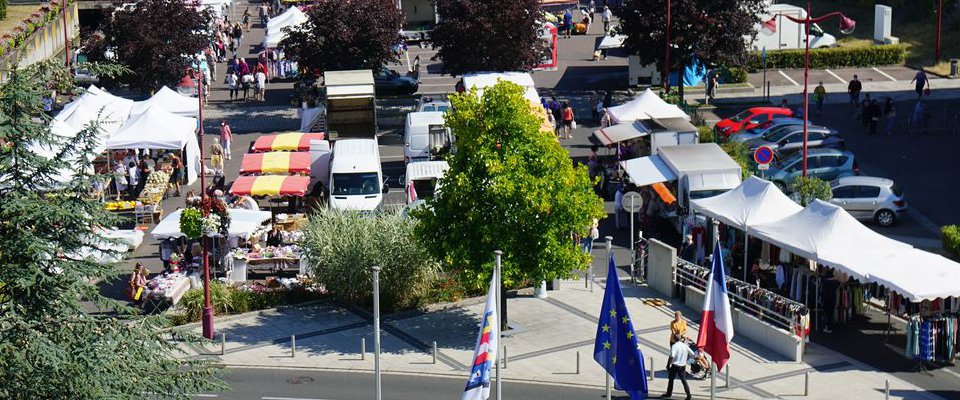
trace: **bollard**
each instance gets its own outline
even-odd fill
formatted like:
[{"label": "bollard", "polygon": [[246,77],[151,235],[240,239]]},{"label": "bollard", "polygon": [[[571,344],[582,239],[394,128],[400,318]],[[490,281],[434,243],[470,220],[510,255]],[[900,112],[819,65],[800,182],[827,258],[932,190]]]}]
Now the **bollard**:
[{"label": "bollard", "polygon": [[295,357],[296,347],[295,339],[295,335],[291,335],[291,356],[292,358]]},{"label": "bollard", "polygon": [[435,364],[437,363],[437,343],[438,342],[434,341],[432,343],[432,363]]},{"label": "bollard", "polygon": [[577,351],[576,354],[576,374],[580,375],[580,351]]},{"label": "bollard", "polygon": [[650,356],[649,359],[648,370],[649,368],[648,379],[651,383],[654,379],[654,363],[653,356]]},{"label": "bollard", "polygon": [[890,399],[890,389],[889,380],[885,380],[885,388],[884,392],[885,394],[885,399],[888,400]]},{"label": "bollard", "polygon": [[715,365],[711,361],[710,366],[710,376],[709,395],[711,400],[714,400],[716,397],[716,376],[718,371],[716,370]]},{"label": "bollard", "polygon": [[725,377],[725,385],[724,387],[728,389],[730,388],[730,366],[728,365],[726,366]]},{"label": "bollard", "polygon": [[503,369],[507,369],[507,364],[508,366],[507,359],[507,348],[505,345],[503,348]]},{"label": "bollard", "polygon": [[809,392],[809,380],[810,374],[809,372],[805,372],[804,387],[804,397],[808,396]]},{"label": "bollard", "polygon": [[361,360],[365,360],[366,346],[365,342],[365,338],[361,338],[360,351]]},{"label": "bollard", "polygon": [[220,355],[225,355],[225,333],[221,333],[221,344]]}]

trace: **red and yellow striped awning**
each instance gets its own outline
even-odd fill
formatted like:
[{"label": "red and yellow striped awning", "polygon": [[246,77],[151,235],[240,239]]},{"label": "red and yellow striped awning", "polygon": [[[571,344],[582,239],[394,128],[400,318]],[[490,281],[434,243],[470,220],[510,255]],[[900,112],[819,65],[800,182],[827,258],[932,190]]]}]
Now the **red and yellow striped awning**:
[{"label": "red and yellow striped awning", "polygon": [[261,136],[255,142],[252,149],[253,152],[286,151],[309,151],[311,140],[323,140],[325,136],[324,133],[309,133],[292,132],[280,134]]},{"label": "red and yellow striped awning", "polygon": [[307,192],[310,181],[310,176],[289,176],[265,175],[263,176],[240,176],[233,183],[230,190],[231,194],[240,196],[244,195],[257,196],[304,196]]},{"label": "red and yellow striped awning", "polygon": [[240,174],[279,174],[284,175],[292,173],[297,174],[308,174],[310,171],[310,152],[267,152],[265,153],[249,153],[244,155],[240,170]]}]

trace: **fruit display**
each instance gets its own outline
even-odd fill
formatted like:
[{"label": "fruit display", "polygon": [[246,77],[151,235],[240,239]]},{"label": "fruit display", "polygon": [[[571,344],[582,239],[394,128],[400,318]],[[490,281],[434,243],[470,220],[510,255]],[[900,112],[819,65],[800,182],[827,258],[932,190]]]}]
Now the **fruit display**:
[{"label": "fruit display", "polygon": [[162,201],[163,197],[167,190],[170,177],[170,174],[161,170],[150,173],[147,177],[146,183],[137,200],[144,204],[158,204]]},{"label": "fruit display", "polygon": [[131,210],[135,208],[138,202],[135,201],[109,201],[104,203],[104,208],[109,211],[120,211]]}]

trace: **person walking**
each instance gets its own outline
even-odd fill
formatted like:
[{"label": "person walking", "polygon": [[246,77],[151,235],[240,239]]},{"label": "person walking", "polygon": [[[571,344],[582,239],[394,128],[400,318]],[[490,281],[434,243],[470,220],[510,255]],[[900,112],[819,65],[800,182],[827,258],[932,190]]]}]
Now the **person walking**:
[{"label": "person walking", "polygon": [[269,5],[265,2],[259,6],[259,16],[261,25],[263,25],[265,29],[268,21],[269,9]]},{"label": "person walking", "polygon": [[583,251],[588,254],[592,254],[593,246],[595,240],[599,239],[598,219],[594,218],[591,225],[587,227],[587,234],[582,239],[582,243]]},{"label": "person walking", "polygon": [[690,389],[685,377],[688,361],[696,355],[688,344],[684,341],[681,335],[674,335],[674,342],[670,348],[670,356],[668,362],[668,383],[666,393],[660,397],[667,398],[672,397],[673,385],[676,378],[680,379],[686,395],[685,399],[690,400],[691,396]]},{"label": "person walking", "polygon": [[817,114],[819,117],[822,113],[823,105],[825,100],[826,92],[825,88],[820,80],[818,85],[814,91],[814,98],[817,109]]},{"label": "person walking", "polygon": [[127,179],[128,183],[127,187],[129,196],[135,199],[137,195],[137,190],[139,182],[139,168],[135,162],[132,161],[127,164]]},{"label": "person walking", "polygon": [[603,23],[604,29],[604,35],[608,35],[610,31],[610,24],[612,17],[612,13],[608,6],[604,6],[603,11],[601,15],[601,19]]},{"label": "person walking", "polygon": [[719,84],[718,82],[717,73],[712,73],[707,83],[707,104],[710,104],[714,99],[716,95],[716,91]]},{"label": "person walking", "polygon": [[876,132],[880,119],[882,115],[882,110],[877,100],[872,100],[865,113],[868,114],[868,124],[869,128],[868,135],[873,136]]},{"label": "person walking", "polygon": [[572,139],[573,135],[572,136],[573,125],[575,122],[574,115],[574,111],[570,105],[566,102],[564,102],[562,112],[564,134],[564,138],[568,139]]},{"label": "person walking", "polygon": [[870,106],[871,102],[870,94],[868,93],[864,96],[864,100],[861,104],[861,109],[860,113],[862,125],[865,127],[869,127],[869,122],[870,116],[868,112],[868,107]]},{"label": "person walking", "polygon": [[181,196],[181,186],[183,179],[183,164],[180,158],[174,153],[170,153],[168,156],[172,169],[170,179],[170,183],[175,189],[175,197]]},{"label": "person walking", "polygon": [[142,308],[142,306],[146,297],[146,285],[149,272],[139,261],[135,266],[132,274],[128,282],[128,295],[130,300],[134,302],[136,306]]},{"label": "person walking", "polygon": [[563,17],[564,35],[565,38],[570,38],[573,30],[573,17],[571,12],[568,8],[564,13]]},{"label": "person walking", "polygon": [[224,151],[225,160],[230,162],[231,158],[231,152],[232,132],[231,127],[227,124],[225,120],[222,120],[221,123],[219,135],[220,135],[220,143]]},{"label": "person walking", "polygon": [[256,100],[265,101],[265,93],[266,79],[266,75],[264,71],[258,69],[255,75],[256,89]]},{"label": "person walking", "polygon": [[239,96],[239,78],[235,71],[231,70],[227,76],[226,81],[227,85],[229,89],[229,96],[231,101],[236,100]]},{"label": "person walking", "polygon": [[893,128],[894,120],[896,115],[896,111],[894,103],[891,97],[887,97],[883,113],[885,118],[885,132],[887,136],[891,136]]},{"label": "person walking", "polygon": [[554,121],[554,125],[557,136],[561,136],[562,122],[562,107],[555,97],[552,96],[549,104],[550,108],[550,111]]},{"label": "person walking", "polygon": [[929,88],[929,80],[924,70],[920,68],[915,76],[911,81],[911,83],[915,83],[915,91],[919,99],[923,96],[924,87]]},{"label": "person walking", "polygon": [[246,31],[249,31],[251,22],[252,14],[249,7],[247,7],[244,12],[242,16],[242,22]]},{"label": "person walking", "polygon": [[223,158],[224,154],[224,148],[219,142],[215,142],[210,145],[211,165],[215,172],[218,171],[222,171],[224,167],[224,162]]},{"label": "person walking", "polygon": [[856,109],[859,105],[860,93],[862,90],[862,84],[859,80],[856,74],[853,76],[853,80],[850,81],[848,85],[848,93],[850,98],[850,102]]},{"label": "person walking", "polygon": [[127,171],[124,165],[121,160],[121,162],[115,162],[115,166],[113,171],[114,187],[116,191],[116,199],[117,201],[121,200],[122,194],[124,192],[127,190]]}]

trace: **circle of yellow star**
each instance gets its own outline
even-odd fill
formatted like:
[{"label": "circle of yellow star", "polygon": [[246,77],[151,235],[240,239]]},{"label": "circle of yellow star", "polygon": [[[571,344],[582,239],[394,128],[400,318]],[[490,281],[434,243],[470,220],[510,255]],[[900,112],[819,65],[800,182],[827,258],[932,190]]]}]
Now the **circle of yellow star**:
[{"label": "circle of yellow star", "polygon": [[616,310],[612,309],[611,308],[610,313],[611,318],[615,318],[617,315],[617,314]]},{"label": "circle of yellow star", "polygon": [[622,321],[625,325],[629,320],[629,318],[627,316],[623,316],[622,319]]},{"label": "circle of yellow star", "polygon": [[602,331],[605,332],[609,332],[610,326],[606,324],[605,323],[602,327]]},{"label": "circle of yellow star", "polygon": [[611,347],[611,343],[609,341],[605,341],[603,344],[604,349],[610,349]]}]

